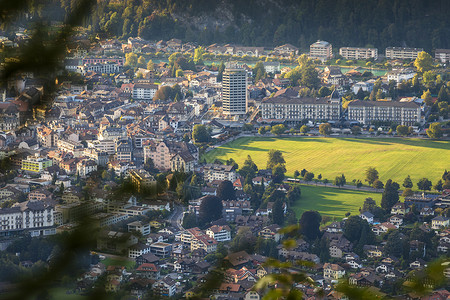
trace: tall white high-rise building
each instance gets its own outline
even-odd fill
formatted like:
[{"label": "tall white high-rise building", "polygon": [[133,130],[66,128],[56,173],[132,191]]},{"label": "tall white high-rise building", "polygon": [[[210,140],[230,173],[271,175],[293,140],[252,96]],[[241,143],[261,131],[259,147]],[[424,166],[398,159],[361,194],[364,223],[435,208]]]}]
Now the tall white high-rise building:
[{"label": "tall white high-rise building", "polygon": [[228,64],[223,72],[222,87],[223,113],[227,115],[234,115],[245,114],[247,111],[247,73],[245,69],[236,65]]}]

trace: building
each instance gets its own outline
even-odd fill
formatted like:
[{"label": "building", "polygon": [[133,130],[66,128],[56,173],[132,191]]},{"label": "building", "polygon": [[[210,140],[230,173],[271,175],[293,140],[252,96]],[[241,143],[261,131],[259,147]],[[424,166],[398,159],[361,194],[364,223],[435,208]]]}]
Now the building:
[{"label": "building", "polygon": [[93,172],[97,171],[97,163],[93,160],[89,159],[85,159],[77,163],[77,174],[78,174],[83,177],[84,177]]},{"label": "building", "polygon": [[340,266],[336,264],[325,263],[323,267],[323,271],[324,273],[323,275],[326,280],[338,280],[344,276],[345,274],[345,269]]},{"label": "building", "polygon": [[136,83],[133,88],[132,94],[132,98],[136,100],[142,100],[151,101],[155,95],[158,89],[158,85],[146,83]]},{"label": "building", "polygon": [[206,230],[206,234],[210,237],[214,239],[218,242],[230,241],[231,239],[231,230],[229,226],[227,225],[222,226],[214,225],[212,226]]},{"label": "building", "polygon": [[432,219],[432,224],[431,228],[435,230],[437,230],[443,228],[448,227],[450,223],[450,219],[446,217],[442,216],[438,216]]},{"label": "building", "polygon": [[416,74],[412,69],[407,69],[398,69],[392,70],[387,73],[387,78],[388,82],[392,80],[396,82],[397,83],[399,83],[403,81],[406,81],[413,78]]},{"label": "building", "polygon": [[394,47],[388,47],[387,49],[386,47],[385,55],[387,59],[416,59],[419,53],[423,51],[423,48],[414,48]]},{"label": "building", "polygon": [[85,75],[87,72],[92,71],[101,74],[107,74],[120,73],[122,67],[118,64],[114,62],[105,62],[103,63],[94,63],[77,66],[75,72]]},{"label": "building", "polygon": [[26,201],[21,203],[17,203],[13,206],[9,208],[4,208],[0,209],[0,235],[4,235],[15,231],[30,230],[33,236],[42,235],[46,235],[54,233],[54,229],[49,228],[54,225],[54,220],[53,215],[54,211],[54,207],[48,205],[41,201]]},{"label": "building", "polygon": [[43,171],[44,169],[53,165],[53,161],[44,157],[41,157],[36,154],[35,156],[28,156],[26,159],[22,160],[22,165],[21,169],[28,172],[39,173]]},{"label": "building", "polygon": [[332,50],[332,45],[326,41],[322,41],[318,40],[318,41],[310,45],[310,52],[309,57],[312,59],[319,59],[323,61],[325,61],[333,57]]},{"label": "building", "polygon": [[156,282],[152,287],[153,290],[155,294],[161,297],[171,297],[175,295],[176,291],[176,282],[168,276],[167,276],[162,279]]},{"label": "building", "polygon": [[450,49],[436,49],[435,52],[435,59],[439,60],[441,63],[445,63],[450,62]]},{"label": "building", "polygon": [[206,164],[203,168],[204,181],[211,182],[215,180],[228,180],[232,182],[236,181],[237,175],[234,166],[223,165],[219,164]]},{"label": "building", "polygon": [[245,114],[247,111],[247,74],[246,70],[241,67],[234,65],[228,64],[223,73],[222,86],[223,113],[227,115],[236,115]]},{"label": "building", "polygon": [[191,155],[189,151],[183,151],[183,152],[175,154],[175,155],[171,157],[170,161],[171,165],[171,171],[173,172],[177,171],[180,172],[184,172],[188,173],[189,172],[194,171],[195,162],[195,158]]},{"label": "building", "polygon": [[161,242],[157,242],[150,245],[150,252],[156,255],[157,256],[165,258],[170,256],[172,251],[172,245],[167,243]]},{"label": "building", "polygon": [[156,191],[156,181],[153,176],[149,174],[146,170],[142,169],[134,169],[129,171],[129,175],[131,180],[132,185],[136,188],[137,192],[140,193],[144,191]]},{"label": "building", "polygon": [[365,125],[371,125],[374,121],[393,122],[403,125],[409,126],[413,126],[421,122],[421,110],[420,106],[413,102],[378,101],[365,101],[357,100],[349,103],[348,108],[348,120],[353,121],[357,121]]},{"label": "building", "polygon": [[341,112],[341,99],[337,94],[337,92],[333,92],[331,96],[323,98],[301,97],[291,97],[282,95],[277,97],[267,98],[262,101],[261,107],[262,119],[268,121],[279,121],[298,122],[304,120],[339,120]]},{"label": "building", "polygon": [[370,48],[348,47],[341,47],[339,50],[339,54],[346,59],[351,60],[368,59],[372,59],[372,58],[376,60],[378,57],[378,49],[376,48]]},{"label": "building", "polygon": [[128,228],[128,232],[136,231],[140,232],[143,236],[149,235],[151,230],[150,225],[150,223],[145,223],[141,221],[135,221],[127,224]]},{"label": "building", "polygon": [[145,254],[150,253],[150,246],[144,244],[138,243],[139,244],[132,245],[128,250],[128,257],[134,259]]}]

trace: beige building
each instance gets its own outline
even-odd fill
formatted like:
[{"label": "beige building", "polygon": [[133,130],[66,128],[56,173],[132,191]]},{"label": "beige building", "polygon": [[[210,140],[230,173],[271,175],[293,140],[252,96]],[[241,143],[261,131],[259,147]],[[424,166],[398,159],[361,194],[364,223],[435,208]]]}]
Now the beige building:
[{"label": "beige building", "polygon": [[57,143],[58,137],[57,139],[57,134],[51,129],[45,126],[44,126],[37,128],[37,138],[39,143],[42,147],[49,148],[55,147]]},{"label": "beige building", "polygon": [[71,153],[75,156],[73,157],[78,157],[82,156],[84,147],[81,143],[70,140],[58,140],[57,142],[57,146],[59,150],[66,152]]},{"label": "beige building", "polygon": [[445,63],[450,62],[450,49],[436,49],[435,52],[435,59],[439,60],[441,63]]},{"label": "beige building", "polygon": [[323,41],[318,40],[318,41],[310,45],[310,52],[309,57],[312,59],[319,59],[323,61],[325,61],[333,57],[332,50],[332,46],[329,42]]},{"label": "beige building", "polygon": [[368,125],[372,124],[373,121],[377,121],[394,122],[401,125],[412,126],[421,121],[421,110],[419,105],[413,102],[378,101],[365,101],[357,100],[349,103],[348,108],[348,119],[352,121],[357,121],[363,124]]},{"label": "beige building", "polygon": [[296,97],[282,96],[267,98],[262,101],[261,107],[262,119],[267,120],[289,121],[314,120],[339,120],[341,111],[341,99],[335,92],[329,97],[322,98],[302,97]]},{"label": "beige building", "polygon": [[385,55],[387,59],[416,59],[419,53],[423,51],[423,48],[414,48],[394,47],[387,47],[386,50]]},{"label": "beige building", "polygon": [[156,192],[156,181],[153,176],[149,174],[146,170],[140,169],[134,169],[129,171],[129,174],[132,184],[136,189],[138,193],[145,191],[149,192],[153,191]]},{"label": "beige building", "polygon": [[341,47],[339,50],[339,54],[346,59],[356,60],[363,59],[370,59],[372,58],[376,60],[378,57],[378,49],[376,48],[368,48],[348,47]]},{"label": "beige building", "polygon": [[247,71],[243,68],[236,65],[230,65],[225,68],[224,74],[223,72],[222,89],[223,113],[226,115],[241,115],[247,113]]},{"label": "beige building", "polygon": [[206,164],[203,168],[204,175],[204,179],[208,182],[210,182],[214,180],[228,180],[232,182],[236,181],[237,175],[234,166],[230,166],[217,164]]},{"label": "beige building", "polygon": [[325,263],[323,267],[323,271],[324,273],[323,275],[326,280],[338,280],[344,276],[345,274],[345,269],[340,266],[336,264]]}]

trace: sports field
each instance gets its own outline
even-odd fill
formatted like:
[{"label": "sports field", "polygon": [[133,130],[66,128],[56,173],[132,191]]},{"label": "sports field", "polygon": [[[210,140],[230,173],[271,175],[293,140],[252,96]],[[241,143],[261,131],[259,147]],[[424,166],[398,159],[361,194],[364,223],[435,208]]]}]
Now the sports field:
[{"label": "sports field", "polygon": [[375,200],[379,206],[381,199],[381,193],[374,193],[363,191],[347,190],[329,187],[309,186],[301,185],[301,198],[295,202],[292,208],[295,212],[298,219],[304,211],[311,210],[315,210],[321,213],[322,216],[327,216],[334,217],[337,219],[342,219],[348,211],[353,215],[359,214],[359,208],[362,207],[364,200],[369,197]]},{"label": "sports field", "polygon": [[276,149],[282,151],[286,162],[287,176],[292,176],[295,170],[307,169],[316,175],[320,174],[331,181],[337,176],[344,173],[348,183],[357,178],[364,182],[365,177],[364,173],[368,166],[374,166],[379,172],[380,180],[384,182],[390,178],[401,184],[406,176],[410,175],[416,190],[416,184],[419,179],[425,177],[431,180],[433,184],[440,179],[445,169],[450,170],[450,142],[400,138],[339,138],[307,137],[273,138],[255,137],[245,137],[226,144],[204,155],[208,162],[212,162],[217,158],[222,160],[233,158],[240,166],[249,154],[259,168],[266,168],[267,154],[270,149]]}]

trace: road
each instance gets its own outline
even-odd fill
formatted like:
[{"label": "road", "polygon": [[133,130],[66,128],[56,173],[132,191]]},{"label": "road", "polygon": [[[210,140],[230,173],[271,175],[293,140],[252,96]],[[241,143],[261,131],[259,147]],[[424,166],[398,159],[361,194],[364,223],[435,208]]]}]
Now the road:
[{"label": "road", "polygon": [[181,205],[175,204],[173,210],[171,214],[168,218],[168,221],[171,222],[171,225],[176,228],[180,230],[182,230],[184,229],[181,224],[182,224],[182,221],[184,209]]}]

